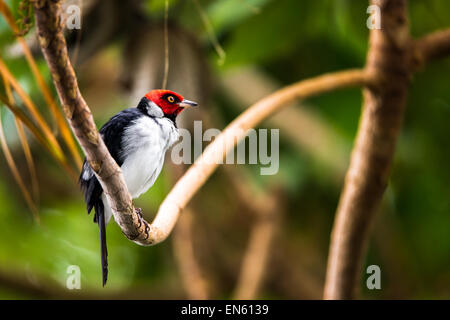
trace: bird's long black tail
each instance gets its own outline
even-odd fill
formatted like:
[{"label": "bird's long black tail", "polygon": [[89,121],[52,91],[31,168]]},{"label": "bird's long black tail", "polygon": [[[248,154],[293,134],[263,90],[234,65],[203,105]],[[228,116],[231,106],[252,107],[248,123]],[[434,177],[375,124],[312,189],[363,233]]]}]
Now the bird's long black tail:
[{"label": "bird's long black tail", "polygon": [[104,287],[106,283],[108,275],[108,263],[107,259],[108,253],[107,254],[106,231],[106,227],[103,201],[99,198],[94,207],[95,209],[96,221],[98,224],[100,233],[101,253],[102,275],[102,282]]}]

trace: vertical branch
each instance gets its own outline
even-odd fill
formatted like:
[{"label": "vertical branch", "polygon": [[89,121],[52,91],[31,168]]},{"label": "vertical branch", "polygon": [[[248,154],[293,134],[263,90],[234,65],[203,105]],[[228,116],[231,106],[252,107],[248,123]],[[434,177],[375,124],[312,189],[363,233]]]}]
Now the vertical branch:
[{"label": "vertical branch", "polygon": [[[207,300],[210,296],[210,285],[206,276],[204,276],[204,271],[200,263],[195,254],[194,237],[195,232],[194,227],[194,221],[195,213],[190,207],[183,209],[183,213],[179,218],[172,239],[174,256],[177,264],[181,280],[188,299],[199,300]],[[178,166],[171,163],[171,170],[174,175],[174,180],[177,180],[184,174],[185,170],[184,166]]]},{"label": "vertical branch", "polygon": [[[223,168],[229,180],[231,189],[235,190],[237,201],[241,202],[253,216],[254,220],[251,227],[249,236],[242,260],[238,278],[232,295],[232,299],[245,300],[251,300],[257,298],[260,290],[266,279],[269,262],[273,256],[272,249],[275,241],[283,210],[282,188],[277,185],[272,185],[268,190],[256,195],[250,188],[251,180],[251,176],[243,170],[240,170],[236,167],[224,166]],[[243,184],[244,180],[248,184]]]},{"label": "vertical branch", "polygon": [[245,253],[243,259],[239,276],[233,295],[233,299],[244,300],[256,299],[263,284],[267,273],[268,263],[270,259],[272,246],[275,238],[279,220],[279,211],[278,202],[276,197],[267,197],[265,201],[261,201],[261,207],[259,211],[255,212],[257,215],[256,220],[253,224]]},{"label": "vertical branch", "polygon": [[371,30],[368,57],[367,55],[366,72],[372,82],[363,92],[364,101],[362,115],[348,171],[336,214],[336,218],[332,233],[324,295],[324,299],[352,299],[358,281],[371,223],[386,187],[398,137],[400,132],[405,108],[409,74],[408,67],[409,32],[407,20],[407,11],[406,0],[371,1],[380,6],[382,30]]},{"label": "vertical branch", "polygon": [[173,242],[175,258],[178,263],[179,270],[184,287],[189,299],[200,300],[208,299],[209,293],[208,282],[202,274],[200,265],[195,257],[193,242],[193,212],[186,208],[179,219],[177,228],[175,230],[173,238]]}]

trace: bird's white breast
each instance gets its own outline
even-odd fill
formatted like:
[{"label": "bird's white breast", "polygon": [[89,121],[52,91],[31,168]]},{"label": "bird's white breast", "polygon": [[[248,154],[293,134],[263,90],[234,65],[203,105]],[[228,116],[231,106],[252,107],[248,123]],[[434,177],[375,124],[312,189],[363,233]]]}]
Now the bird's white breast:
[{"label": "bird's white breast", "polygon": [[[145,116],[138,119],[131,125],[126,128],[122,140],[124,161],[121,167],[122,171],[128,190],[133,198],[137,198],[151,187],[160,173],[164,162],[165,153],[170,146],[178,140],[179,136],[178,130],[174,125],[172,121],[166,118],[153,118]],[[105,212],[108,221],[112,213],[109,207]],[[107,198],[103,194],[103,199]]]},{"label": "bird's white breast", "polygon": [[163,165],[165,154],[167,150],[179,137],[178,131],[170,120],[165,118],[152,118],[144,116],[138,119],[125,130],[122,140],[123,150],[123,155],[125,160],[121,168],[129,191],[133,198],[138,197],[152,186],[159,174]]}]

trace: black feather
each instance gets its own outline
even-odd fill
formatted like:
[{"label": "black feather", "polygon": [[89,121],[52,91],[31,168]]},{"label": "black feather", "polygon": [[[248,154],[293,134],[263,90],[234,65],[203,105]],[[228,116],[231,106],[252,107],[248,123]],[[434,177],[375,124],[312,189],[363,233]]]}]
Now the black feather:
[{"label": "black feather", "polygon": [[[106,237],[106,228],[104,210],[104,205],[101,198],[103,190],[98,180],[87,163],[85,158],[79,180],[80,187],[83,192],[88,214],[95,208],[94,222],[99,224],[101,244],[101,256],[102,268],[103,286],[105,285],[108,273]],[[143,116],[147,116],[142,109],[134,108],[130,108],[120,112],[111,118],[99,131],[103,140],[111,155],[119,166],[123,165],[124,160],[122,140],[125,129],[137,119]],[[87,179],[82,177],[88,177]]]},{"label": "black feather", "polygon": [[104,206],[101,199],[96,202],[95,211],[99,228],[101,249],[101,254],[102,276],[102,283],[104,287],[106,283],[108,275],[108,263],[107,256],[108,258],[106,239],[106,228],[104,210]]}]

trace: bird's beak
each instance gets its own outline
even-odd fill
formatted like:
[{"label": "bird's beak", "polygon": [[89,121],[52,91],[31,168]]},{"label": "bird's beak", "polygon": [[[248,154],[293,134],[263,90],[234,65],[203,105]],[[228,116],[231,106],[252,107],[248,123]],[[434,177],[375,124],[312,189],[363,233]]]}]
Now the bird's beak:
[{"label": "bird's beak", "polygon": [[195,107],[199,104],[197,103],[196,102],[185,99],[183,99],[179,104],[179,106],[183,108]]}]

